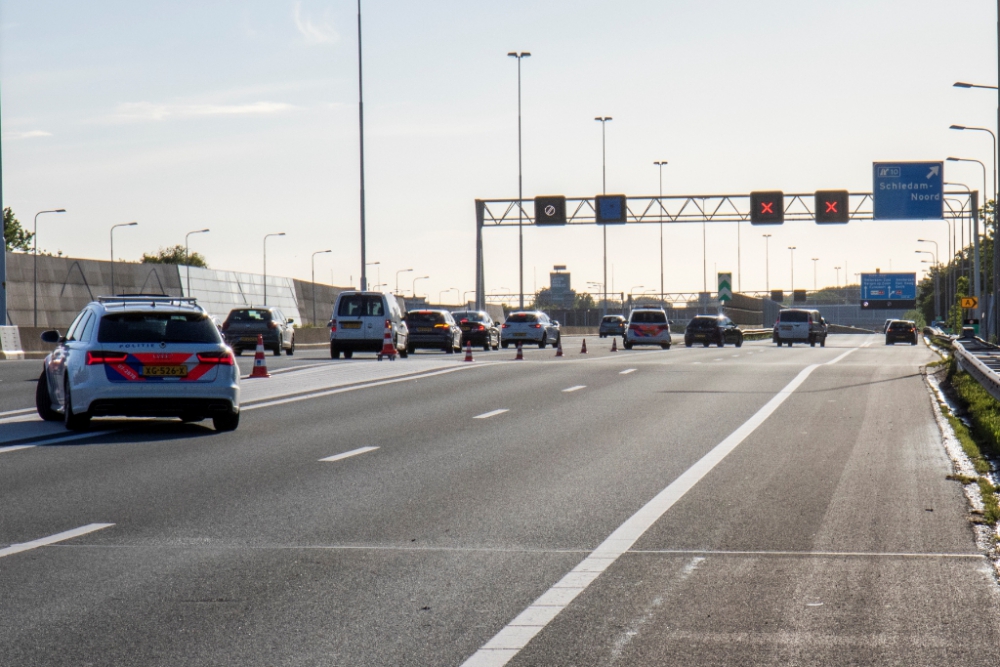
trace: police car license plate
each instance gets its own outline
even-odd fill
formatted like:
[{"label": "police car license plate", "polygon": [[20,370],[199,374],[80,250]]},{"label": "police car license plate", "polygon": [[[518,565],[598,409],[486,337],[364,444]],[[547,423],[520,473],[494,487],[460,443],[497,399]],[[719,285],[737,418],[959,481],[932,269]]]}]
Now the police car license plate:
[{"label": "police car license plate", "polygon": [[185,377],[187,374],[187,366],[145,366],[142,370],[142,375],[145,376],[170,377]]}]

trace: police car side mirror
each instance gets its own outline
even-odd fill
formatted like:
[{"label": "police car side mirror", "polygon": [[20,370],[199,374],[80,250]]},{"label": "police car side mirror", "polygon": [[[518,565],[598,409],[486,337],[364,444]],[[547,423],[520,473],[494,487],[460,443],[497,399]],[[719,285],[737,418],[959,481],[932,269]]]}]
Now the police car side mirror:
[{"label": "police car side mirror", "polygon": [[62,342],[65,340],[57,330],[48,330],[41,333],[40,337],[43,342],[53,344],[57,344]]}]

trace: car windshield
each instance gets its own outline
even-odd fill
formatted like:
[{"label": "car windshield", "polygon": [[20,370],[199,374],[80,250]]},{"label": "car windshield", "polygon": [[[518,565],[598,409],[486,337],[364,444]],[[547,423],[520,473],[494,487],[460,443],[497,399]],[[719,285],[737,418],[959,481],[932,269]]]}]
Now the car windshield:
[{"label": "car windshield", "polygon": [[227,323],[246,323],[269,322],[272,318],[270,311],[262,309],[242,309],[231,311],[227,319]]},{"label": "car windshield", "polygon": [[507,323],[534,323],[538,321],[538,319],[536,315],[528,313],[517,313],[510,315],[507,319]]},{"label": "car windshield", "polygon": [[800,323],[808,321],[809,317],[808,313],[801,311],[788,311],[779,313],[779,318],[781,322],[796,322]]},{"label": "car windshield", "polygon": [[110,314],[103,316],[98,331],[98,343],[127,343],[150,342],[185,343],[222,343],[217,329],[208,316],[199,313],[140,312]]},{"label": "car windshield", "polygon": [[632,313],[631,322],[636,323],[662,324],[667,322],[666,314],[662,311],[637,311]]},{"label": "car windshield", "polygon": [[378,316],[384,316],[385,314],[382,298],[377,295],[354,294],[341,297],[339,305],[337,315],[343,317]]},{"label": "car windshield", "polygon": [[716,326],[717,322],[716,318],[708,317],[694,317],[689,324],[689,328],[695,329],[708,328],[713,328]]},{"label": "car windshield", "polygon": [[409,311],[405,318],[408,324],[436,324],[445,322],[445,318],[443,313],[432,311]]}]

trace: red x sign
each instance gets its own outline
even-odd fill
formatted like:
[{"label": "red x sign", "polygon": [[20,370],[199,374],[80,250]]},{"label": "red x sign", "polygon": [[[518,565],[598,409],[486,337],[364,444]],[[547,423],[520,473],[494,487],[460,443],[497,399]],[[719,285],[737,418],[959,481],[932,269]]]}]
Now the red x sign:
[{"label": "red x sign", "polygon": [[826,213],[837,213],[837,201],[825,201],[826,209]]},{"label": "red x sign", "polygon": [[773,214],[773,202],[761,202],[761,214]]}]

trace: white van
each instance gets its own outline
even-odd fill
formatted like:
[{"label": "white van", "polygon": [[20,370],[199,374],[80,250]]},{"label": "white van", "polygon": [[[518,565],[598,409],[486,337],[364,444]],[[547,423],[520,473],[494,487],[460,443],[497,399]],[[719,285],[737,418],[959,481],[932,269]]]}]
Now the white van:
[{"label": "white van", "polygon": [[345,291],[338,295],[328,326],[330,330],[330,348],[331,358],[338,359],[342,351],[345,359],[350,359],[355,351],[378,353],[382,350],[386,326],[390,326],[390,333],[398,354],[403,358],[407,357],[408,330],[404,320],[405,306],[401,299],[397,300],[394,295],[365,291]]},{"label": "white van", "polygon": [[818,341],[821,347],[825,347],[828,326],[817,309],[784,309],[779,312],[778,318],[774,325],[772,337],[774,343],[780,347],[783,343],[790,347],[795,342],[808,343],[814,347]]}]

